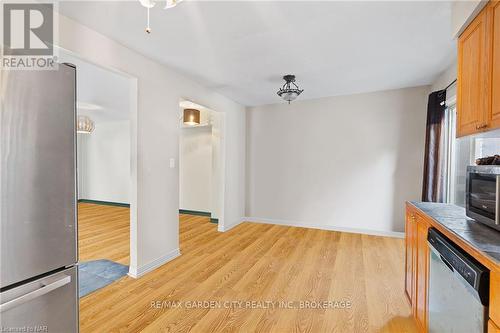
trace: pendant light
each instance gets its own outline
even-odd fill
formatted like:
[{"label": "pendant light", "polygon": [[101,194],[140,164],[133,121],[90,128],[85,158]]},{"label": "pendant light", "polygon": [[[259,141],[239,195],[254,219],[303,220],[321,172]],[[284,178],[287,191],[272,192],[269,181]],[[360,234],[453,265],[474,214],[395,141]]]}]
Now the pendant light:
[{"label": "pendant light", "polygon": [[[152,30],[151,31],[150,24],[150,9],[151,9],[155,6],[157,2],[161,2],[158,0],[139,0],[142,6],[146,8],[147,10],[147,26],[145,30],[148,34],[150,34]],[[169,9],[174,7],[178,4],[184,0],[166,0],[164,9]]]},{"label": "pendant light", "polygon": [[183,116],[183,122],[185,125],[192,126],[199,125],[200,123],[200,111],[196,109],[184,109]]},{"label": "pendant light", "polygon": [[77,123],[77,133],[88,134],[89,134],[94,130],[95,126],[93,121],[87,116],[78,116]]},{"label": "pendant light", "polygon": [[286,101],[290,104],[290,102],[296,99],[304,90],[299,88],[295,82],[295,75],[286,75],[282,77],[285,81],[285,84],[278,90],[277,94]]}]

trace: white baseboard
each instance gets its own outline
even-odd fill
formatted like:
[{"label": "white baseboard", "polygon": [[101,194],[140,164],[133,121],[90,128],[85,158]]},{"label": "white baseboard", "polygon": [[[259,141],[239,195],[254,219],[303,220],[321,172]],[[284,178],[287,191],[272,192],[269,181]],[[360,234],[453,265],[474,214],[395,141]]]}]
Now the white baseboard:
[{"label": "white baseboard", "polygon": [[230,230],[243,222],[245,220],[241,220],[241,221],[232,224],[228,226],[224,224],[225,225],[220,225],[219,223],[218,230],[220,232],[225,232]]},{"label": "white baseboard", "polygon": [[181,255],[179,248],[178,248],[152,261],[147,264],[137,268],[137,267],[130,266],[128,275],[133,278],[139,278],[144,275],[150,272],[172,260],[176,258]]},{"label": "white baseboard", "polygon": [[400,238],[404,238],[405,234],[404,232],[384,231],[366,229],[354,228],[341,227],[328,225],[321,225],[305,223],[306,222],[283,220],[274,219],[251,217],[244,217],[243,221],[256,223],[280,225],[294,227],[299,227],[316,229],[332,231],[336,231],[350,233],[365,234],[370,235],[391,237]]}]

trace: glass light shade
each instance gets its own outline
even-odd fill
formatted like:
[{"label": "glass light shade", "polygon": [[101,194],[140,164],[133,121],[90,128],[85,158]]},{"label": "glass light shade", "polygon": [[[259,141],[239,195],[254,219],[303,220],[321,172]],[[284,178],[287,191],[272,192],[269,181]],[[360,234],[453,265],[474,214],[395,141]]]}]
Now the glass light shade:
[{"label": "glass light shade", "polygon": [[200,111],[196,109],[184,109],[183,118],[183,123],[186,125],[192,126],[201,124],[200,123]]},{"label": "glass light shade", "polygon": [[89,134],[93,131],[95,127],[94,123],[89,117],[85,116],[78,116],[77,127],[77,133]]},{"label": "glass light shade", "polygon": [[166,0],[166,4],[164,8],[165,9],[172,8],[176,6],[178,4],[184,0]]},{"label": "glass light shade", "polygon": [[154,7],[156,3],[155,4],[155,0],[139,0],[142,6],[146,7],[147,8],[152,8]]},{"label": "glass light shade", "polygon": [[295,100],[298,96],[299,95],[295,92],[286,92],[288,93],[283,93],[281,96],[284,100],[289,102]]}]

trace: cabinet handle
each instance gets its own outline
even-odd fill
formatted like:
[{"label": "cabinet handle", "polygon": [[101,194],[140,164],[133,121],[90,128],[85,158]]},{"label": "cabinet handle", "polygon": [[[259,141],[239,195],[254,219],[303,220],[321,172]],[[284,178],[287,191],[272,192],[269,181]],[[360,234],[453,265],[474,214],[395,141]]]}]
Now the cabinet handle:
[{"label": "cabinet handle", "polygon": [[484,124],[478,125],[477,124],[476,129],[483,129],[488,127],[488,124],[486,123],[482,123]]}]

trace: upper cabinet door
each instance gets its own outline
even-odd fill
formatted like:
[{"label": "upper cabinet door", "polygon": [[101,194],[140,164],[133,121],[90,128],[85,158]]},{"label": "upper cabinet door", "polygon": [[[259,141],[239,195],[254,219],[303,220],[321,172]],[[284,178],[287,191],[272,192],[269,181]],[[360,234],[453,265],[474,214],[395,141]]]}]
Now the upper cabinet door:
[{"label": "upper cabinet door", "polygon": [[491,107],[491,122],[490,126],[493,128],[500,128],[500,1],[492,1],[490,4],[490,14],[492,22],[492,28],[491,32],[492,38],[492,50],[491,54],[492,60],[492,66],[491,68],[492,72]]},{"label": "upper cabinet door", "polygon": [[483,10],[474,20],[460,36],[458,42],[458,87],[457,110],[458,114],[457,125],[457,136],[463,136],[487,129],[489,125],[489,105],[490,77],[489,73],[490,61],[490,49],[489,42],[490,38],[489,11]]}]

